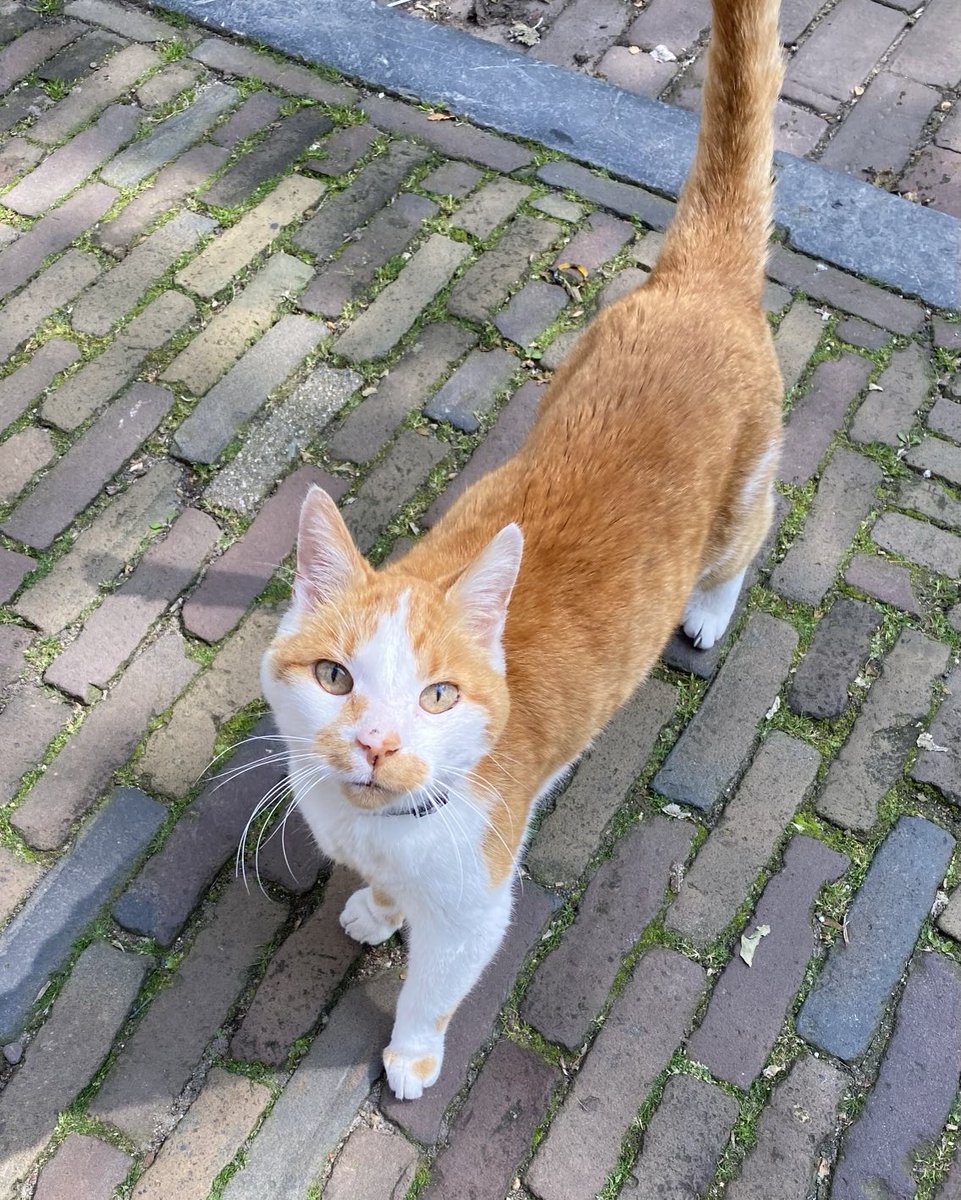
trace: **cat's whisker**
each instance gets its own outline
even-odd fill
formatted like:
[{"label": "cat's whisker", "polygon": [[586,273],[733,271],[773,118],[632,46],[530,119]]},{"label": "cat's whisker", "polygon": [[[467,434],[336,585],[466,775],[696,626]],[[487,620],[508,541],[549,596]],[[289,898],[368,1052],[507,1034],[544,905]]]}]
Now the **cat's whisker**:
[{"label": "cat's whisker", "polygon": [[313,763],[285,776],[271,787],[265,795],[258,800],[249,817],[239,840],[235,863],[235,874],[241,874],[247,887],[246,866],[246,842],[252,825],[264,808],[271,804],[277,796],[280,796],[315,769],[324,769],[324,764],[315,759]]},{"label": "cat's whisker", "polygon": [[[238,742],[220,751],[212,757],[198,776],[198,780],[206,774],[215,763],[226,756],[235,754],[243,747],[254,742],[263,741],[278,741],[284,743],[296,741],[313,744],[312,738],[293,736],[289,737],[279,734],[264,735],[249,735]],[[269,757],[260,761],[269,761]]]},{"label": "cat's whisker", "polygon": [[216,791],[226,784],[259,767],[267,765],[286,764],[308,760],[316,760],[316,753],[305,751],[300,751],[292,754],[288,753],[283,759],[276,757],[269,756],[226,770],[220,774],[212,777],[212,780],[218,780],[217,786],[212,790]]}]

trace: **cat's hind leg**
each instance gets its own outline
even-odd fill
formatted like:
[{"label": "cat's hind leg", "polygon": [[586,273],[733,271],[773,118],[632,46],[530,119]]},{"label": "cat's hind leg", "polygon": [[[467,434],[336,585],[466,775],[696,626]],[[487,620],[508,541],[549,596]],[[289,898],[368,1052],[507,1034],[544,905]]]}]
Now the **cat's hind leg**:
[{"label": "cat's hind leg", "polygon": [[388,939],[403,923],[403,915],[397,908],[390,896],[373,887],[365,887],[353,892],[340,915],[340,924],[347,934],[359,943],[378,944]]}]

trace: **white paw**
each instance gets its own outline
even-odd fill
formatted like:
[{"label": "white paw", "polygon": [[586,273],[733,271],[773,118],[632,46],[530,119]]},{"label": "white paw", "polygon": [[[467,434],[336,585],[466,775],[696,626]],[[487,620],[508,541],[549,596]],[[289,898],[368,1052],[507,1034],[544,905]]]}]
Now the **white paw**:
[{"label": "white paw", "polygon": [[340,923],[345,932],[356,941],[369,944],[378,944],[388,939],[402,925],[402,918],[392,923],[384,919],[382,912],[373,904],[371,887],[366,887],[352,893],[340,915]]},{"label": "white paw", "polygon": [[706,650],[710,649],[727,628],[730,613],[718,614],[691,602],[685,612],[683,620],[683,630],[697,649]]},{"label": "white paw", "polygon": [[395,1048],[393,1041],[382,1053],[389,1086],[397,1098],[403,1100],[418,1099],[425,1089],[433,1084],[439,1076],[443,1059],[443,1042],[411,1049]]}]

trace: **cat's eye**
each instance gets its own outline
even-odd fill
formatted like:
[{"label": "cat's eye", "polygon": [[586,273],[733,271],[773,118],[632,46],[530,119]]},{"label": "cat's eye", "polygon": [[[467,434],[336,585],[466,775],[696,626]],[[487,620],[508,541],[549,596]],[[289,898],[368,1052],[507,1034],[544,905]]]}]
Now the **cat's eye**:
[{"label": "cat's eye", "polygon": [[459,699],[459,690],[456,685],[448,682],[438,682],[430,685],[423,689],[419,698],[420,706],[427,712],[433,714],[443,713],[453,707]]},{"label": "cat's eye", "polygon": [[353,679],[348,670],[341,664],[328,660],[321,660],[316,665],[314,670],[317,680],[325,691],[334,695],[345,695],[351,692],[353,688]]}]

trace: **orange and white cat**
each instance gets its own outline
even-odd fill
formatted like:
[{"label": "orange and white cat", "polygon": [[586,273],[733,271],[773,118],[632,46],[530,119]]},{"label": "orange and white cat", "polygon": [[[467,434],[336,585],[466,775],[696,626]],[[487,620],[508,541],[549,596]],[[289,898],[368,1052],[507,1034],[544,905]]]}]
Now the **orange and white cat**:
[{"label": "orange and white cat", "polygon": [[510,918],[516,871],[533,809],[646,676],[679,622],[698,647],[710,647],[729,622],[746,567],[762,542],[771,518],[773,481],[781,435],[781,380],[760,298],[771,217],[772,112],[782,75],[776,0],[713,0],[714,26],[696,159],[656,267],[646,285],[601,313],[553,379],[528,438],[514,457],[474,485],[404,558],[375,572],[359,554],[331,498],[314,488],[303,505],[293,603],[262,663],[263,688],[287,742],[295,800],[325,854],[354,868],[369,884],[350,897],[340,921],[360,942],[379,943],[407,925],[410,961],[384,1060],[390,1086],[399,1098],[416,1098],[441,1072],[446,1023],[498,948]]}]

